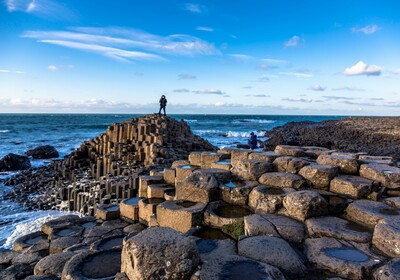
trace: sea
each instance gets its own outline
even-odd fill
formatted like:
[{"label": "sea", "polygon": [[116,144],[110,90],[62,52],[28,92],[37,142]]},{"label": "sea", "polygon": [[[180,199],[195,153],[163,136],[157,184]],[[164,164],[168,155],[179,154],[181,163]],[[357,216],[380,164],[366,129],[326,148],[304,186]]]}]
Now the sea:
[{"label": "sea", "polygon": [[[105,132],[107,127],[113,123],[118,123],[143,115],[129,114],[0,114],[0,158],[10,153],[22,155],[28,150],[43,145],[53,145],[58,151],[61,159],[68,155],[84,141],[94,138],[99,134]],[[191,128],[192,132],[206,139],[212,144],[220,148],[227,147],[235,147],[239,143],[246,144],[250,132],[254,132],[261,140],[265,140],[264,133],[272,128],[283,125],[288,122],[309,121],[320,122],[326,120],[333,120],[342,118],[345,116],[313,116],[271,115],[169,115],[178,120],[184,119]],[[4,199],[3,193],[12,190],[12,186],[5,186],[3,181],[17,172],[0,172],[0,250],[10,249],[15,239],[23,235],[40,229],[40,225],[50,219],[70,213],[55,211],[31,211],[25,208],[20,204]],[[31,160],[32,167],[38,167],[49,164],[50,160]]]}]

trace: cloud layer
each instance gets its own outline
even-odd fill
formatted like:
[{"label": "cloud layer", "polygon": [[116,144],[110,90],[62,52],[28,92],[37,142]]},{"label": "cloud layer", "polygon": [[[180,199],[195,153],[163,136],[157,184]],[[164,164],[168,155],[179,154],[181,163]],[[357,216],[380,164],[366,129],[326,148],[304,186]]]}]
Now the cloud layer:
[{"label": "cloud layer", "polygon": [[370,24],[372,25],[367,25],[363,27],[359,28],[360,27],[353,27],[352,30],[353,33],[362,33],[366,35],[370,35],[380,30],[381,28],[378,26],[374,24]]}]

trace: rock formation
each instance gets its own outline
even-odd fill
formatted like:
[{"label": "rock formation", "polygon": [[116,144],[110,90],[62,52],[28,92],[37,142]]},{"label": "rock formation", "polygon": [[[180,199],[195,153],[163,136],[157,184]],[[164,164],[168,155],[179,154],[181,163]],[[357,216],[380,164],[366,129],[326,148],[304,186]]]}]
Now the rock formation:
[{"label": "rock formation", "polygon": [[8,154],[0,159],[0,172],[9,171],[15,171],[29,169],[31,166],[29,159],[25,156],[22,156],[11,153]]},{"label": "rock formation", "polygon": [[54,147],[49,145],[44,145],[46,146],[40,146],[33,149],[29,150],[25,153],[26,156],[30,156],[35,159],[42,159],[57,158],[59,157],[59,153],[58,152]]},{"label": "rock formation", "polygon": [[[321,147],[279,145],[273,152],[232,149],[186,152],[187,157],[143,157],[144,164],[156,164],[150,172],[136,173],[137,182],[120,186],[121,178],[132,176],[129,168],[111,169],[113,176],[103,176],[106,163],[98,170],[98,159],[108,153],[97,152],[108,145],[93,140],[93,145],[86,143],[77,152],[54,167],[64,170],[69,180],[78,179],[67,187],[60,185],[51,202],[59,208],[86,205],[95,217],[66,216],[43,224],[41,231],[22,236],[14,244],[14,251],[0,252],[0,279],[22,279],[32,274],[65,279],[91,279],[95,278],[127,280],[138,279],[266,279],[328,279],[335,276],[344,279],[400,279],[400,168],[394,166],[393,159],[387,157],[369,156],[364,153],[345,153]],[[86,167],[87,178],[79,179],[77,166]],[[81,204],[85,196],[95,194],[91,204]]]}]

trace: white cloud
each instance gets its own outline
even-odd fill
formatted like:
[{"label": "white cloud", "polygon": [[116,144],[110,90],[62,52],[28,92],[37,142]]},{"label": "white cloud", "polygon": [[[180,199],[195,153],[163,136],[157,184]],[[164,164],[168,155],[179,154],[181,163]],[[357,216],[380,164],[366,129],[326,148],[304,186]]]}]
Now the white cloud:
[{"label": "white cloud", "polygon": [[271,97],[270,95],[262,94],[246,94],[245,96],[251,97],[255,97],[262,98]]},{"label": "white cloud", "polygon": [[178,77],[179,80],[193,80],[197,78],[195,75],[187,74],[179,74]]},{"label": "white cloud", "polygon": [[214,29],[210,27],[198,26],[196,29],[200,31],[213,32],[214,32]]},{"label": "white cloud", "polygon": [[186,3],[182,5],[183,10],[184,10],[188,11],[192,13],[201,14],[206,12],[207,10],[208,9],[204,6],[199,4],[191,3]]},{"label": "white cloud", "polygon": [[380,30],[382,28],[374,24],[370,24],[360,28],[356,27],[353,27],[352,30],[353,33],[362,33],[366,35],[370,35]]},{"label": "white cloud", "polygon": [[92,52],[105,56],[121,61],[138,60],[162,61],[166,60],[160,56],[148,53],[135,51],[129,51],[121,49],[109,47],[102,46],[93,44],[88,44],[76,42],[59,40],[40,40],[39,42],[47,43],[66,47],[81,50]]},{"label": "white cloud", "polygon": [[383,67],[375,65],[368,65],[362,61],[359,61],[359,62],[352,66],[345,69],[343,73],[350,76],[358,75],[377,76],[381,75],[381,73],[383,69]]},{"label": "white cloud", "polygon": [[307,89],[309,90],[318,91],[323,91],[327,88],[325,87],[324,87],[319,84],[316,84],[311,86]]},{"label": "white cloud", "polygon": [[210,94],[221,95],[225,95],[226,93],[218,89],[206,89],[202,90],[199,90],[193,91],[193,93],[198,94]]},{"label": "white cloud", "polygon": [[301,39],[300,37],[295,35],[296,36],[294,36],[284,43],[284,46],[287,47],[298,47],[300,43],[300,39]]},{"label": "white cloud", "polygon": [[52,0],[5,0],[4,3],[6,5],[8,12],[23,12],[38,16],[43,17],[54,19],[72,19],[76,18],[75,14],[64,5],[59,4]]},{"label": "white cloud", "polygon": [[240,63],[244,63],[255,59],[255,58],[249,55],[243,54],[229,54],[230,57],[234,58],[236,62]]},{"label": "white cloud", "polygon": [[178,93],[187,93],[191,91],[185,88],[180,88],[182,89],[174,89],[173,92]]},{"label": "white cloud", "polygon": [[220,54],[213,44],[207,42],[193,36],[181,34],[174,34],[167,36],[161,36],[138,30],[119,28],[76,28],[74,32],[70,31],[27,31],[22,34],[22,37],[36,39],[40,42],[59,45],[61,46],[93,52],[120,60],[124,60],[128,59],[133,60],[143,59],[150,60],[165,60],[164,58],[153,53],[180,56],[211,55]]},{"label": "white cloud", "polygon": [[59,68],[57,66],[53,65],[49,65],[47,68],[49,69],[47,70],[53,71],[57,71]]},{"label": "white cloud", "polygon": [[313,76],[312,74],[301,72],[279,72],[279,74],[287,76],[292,76],[298,78],[312,78]]},{"label": "white cloud", "polygon": [[11,73],[20,74],[24,74],[25,72],[17,70],[16,71],[12,71],[7,69],[0,69],[0,73]]},{"label": "white cloud", "polygon": [[279,64],[282,63],[286,63],[288,62],[284,60],[274,59],[268,58],[264,58],[259,60],[262,62],[269,63],[275,63]]},{"label": "white cloud", "polygon": [[321,96],[324,98],[331,100],[352,100],[357,99],[352,97],[336,96]]},{"label": "white cloud", "polygon": [[299,103],[309,103],[313,102],[313,100],[301,98],[283,98],[282,101],[285,101]]},{"label": "white cloud", "polygon": [[337,91],[366,91],[363,89],[351,86],[343,86],[341,87],[335,88],[332,90]]},{"label": "white cloud", "polygon": [[24,74],[26,72],[20,71],[13,71],[17,74]]},{"label": "white cloud", "polygon": [[11,71],[10,70],[2,69],[0,71],[2,73],[10,73]]}]

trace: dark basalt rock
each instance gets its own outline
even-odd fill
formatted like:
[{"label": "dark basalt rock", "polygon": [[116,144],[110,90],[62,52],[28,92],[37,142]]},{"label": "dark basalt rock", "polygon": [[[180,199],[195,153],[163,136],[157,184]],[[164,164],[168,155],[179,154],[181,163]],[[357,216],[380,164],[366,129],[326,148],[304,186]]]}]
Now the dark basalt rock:
[{"label": "dark basalt rock", "polygon": [[264,135],[269,138],[265,143],[265,148],[270,151],[278,145],[316,146],[339,150],[345,152],[365,152],[370,155],[391,156],[398,160],[400,159],[400,118],[396,117],[353,117],[340,120],[326,121],[318,123],[309,121],[299,122],[290,122],[282,126],[273,129]]},{"label": "dark basalt rock", "polygon": [[0,159],[0,172],[7,171],[15,171],[29,169],[31,166],[30,162],[28,157],[24,156],[17,155],[17,154],[10,153]]},{"label": "dark basalt rock", "polygon": [[59,157],[59,153],[58,152],[54,147],[49,145],[44,145],[46,146],[40,146],[36,148],[29,150],[24,154],[27,156],[32,156],[32,158],[37,159],[44,159],[55,158]]}]

